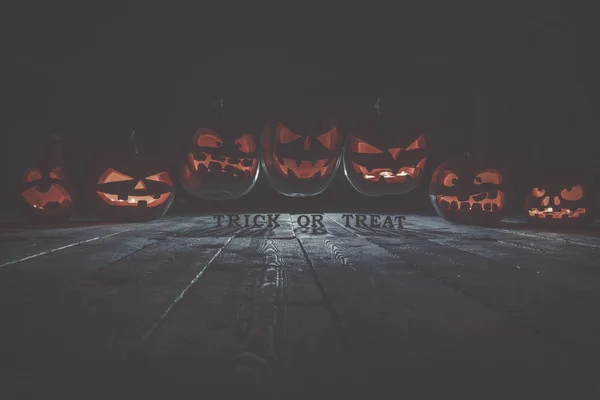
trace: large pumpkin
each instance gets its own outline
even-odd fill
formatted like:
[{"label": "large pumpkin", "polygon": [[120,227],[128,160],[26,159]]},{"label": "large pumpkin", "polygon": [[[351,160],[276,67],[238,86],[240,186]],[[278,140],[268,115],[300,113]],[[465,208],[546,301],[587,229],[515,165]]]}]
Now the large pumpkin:
[{"label": "large pumpkin", "polygon": [[212,200],[234,199],[246,195],[252,188],[256,182],[259,173],[258,140],[260,133],[264,126],[264,121],[259,118],[255,121],[225,114],[222,98],[220,112],[211,114],[199,119],[194,128],[184,134],[189,136],[186,140],[185,150],[181,154],[178,163],[178,171],[181,184],[189,193],[201,199]]},{"label": "large pumpkin", "polygon": [[168,210],[174,199],[174,189],[167,165],[160,160],[155,158],[139,154],[136,146],[133,151],[122,151],[104,155],[97,161],[92,179],[94,185],[92,194],[95,210],[103,219],[119,221],[144,221],[156,219],[164,215]]},{"label": "large pumpkin", "polygon": [[25,159],[24,165],[21,169],[18,187],[18,205],[22,218],[31,222],[55,222],[68,220],[71,215],[75,196],[71,185],[67,177],[64,156],[64,150],[60,138],[54,135],[50,135],[36,143],[38,147],[31,149]]},{"label": "large pumpkin", "polygon": [[554,227],[582,226],[594,220],[594,208],[592,187],[586,179],[569,176],[550,175],[544,178],[537,178],[526,193],[525,210],[530,223]]},{"label": "large pumpkin", "polygon": [[324,107],[314,104],[296,104],[272,117],[263,133],[261,141],[262,165],[265,173],[274,189],[284,195],[292,197],[312,196],[323,192],[329,185],[333,179],[340,163],[341,148],[343,141],[334,116]]},{"label": "large pumpkin", "polygon": [[346,129],[347,137],[343,155],[345,175],[353,187],[362,194],[372,196],[407,193],[416,188],[423,180],[426,161],[426,143],[425,134],[417,128],[410,128],[396,125],[397,115],[392,118],[383,118],[380,112],[380,100],[378,100],[369,115],[358,122],[351,123]]},{"label": "large pumpkin", "polygon": [[438,214],[447,220],[456,223],[480,225],[490,224],[501,220],[507,211],[512,192],[505,172],[497,166],[467,156],[460,158],[452,159],[444,162],[435,170],[432,176],[429,188],[431,203]]}]

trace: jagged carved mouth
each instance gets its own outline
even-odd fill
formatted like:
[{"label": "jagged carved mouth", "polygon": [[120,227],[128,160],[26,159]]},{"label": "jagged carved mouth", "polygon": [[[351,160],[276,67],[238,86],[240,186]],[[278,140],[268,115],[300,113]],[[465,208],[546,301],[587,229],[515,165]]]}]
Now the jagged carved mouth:
[{"label": "jagged carved mouth", "polygon": [[[237,177],[248,177],[256,171],[257,165],[257,160],[249,158],[242,159],[233,157],[220,157],[225,159],[223,160],[215,160],[210,154],[202,153],[198,156],[204,159],[198,160],[195,158],[193,153],[188,153],[188,161],[191,171],[197,174],[199,173],[216,172],[227,172]],[[235,159],[239,161],[236,163],[231,163],[230,161]]]},{"label": "jagged carved mouth", "polygon": [[56,184],[52,184],[47,192],[41,192],[36,188],[31,188],[24,191],[22,195],[29,204],[36,209],[43,210],[51,204],[56,204],[65,209],[71,205],[72,201],[71,197],[66,189],[61,186]]},{"label": "jagged carved mouth", "polygon": [[424,158],[415,166],[405,166],[401,168],[394,173],[390,168],[377,168],[370,170],[354,162],[352,163],[355,171],[361,174],[366,181],[377,182],[381,181],[389,183],[400,183],[405,182],[408,177],[415,179],[420,175],[424,168],[426,162],[426,158]]},{"label": "jagged carved mouth", "polygon": [[275,164],[282,175],[289,177],[303,179],[311,179],[313,178],[318,179],[330,174],[333,169],[334,165],[329,159],[320,159],[313,162],[306,160],[298,160],[290,158],[276,157],[275,160]]},{"label": "jagged carved mouth", "polygon": [[467,201],[460,201],[457,196],[436,195],[437,203],[440,207],[453,211],[479,211],[496,212],[500,210],[504,207],[504,195],[502,191],[498,190],[494,191],[483,192],[475,195],[471,195]]},{"label": "jagged carved mouth", "polygon": [[536,209],[530,209],[528,212],[530,217],[538,218],[543,219],[563,219],[578,218],[584,216],[586,213],[586,208],[566,209],[555,210],[551,207],[547,207],[542,210]]},{"label": "jagged carved mouth", "polygon": [[158,195],[148,195],[136,196],[130,195],[126,197],[119,198],[119,195],[115,194],[111,194],[97,191],[98,194],[103,201],[108,204],[115,206],[138,207],[154,207],[158,206],[162,204],[168,199],[171,194],[170,192],[165,193]]}]

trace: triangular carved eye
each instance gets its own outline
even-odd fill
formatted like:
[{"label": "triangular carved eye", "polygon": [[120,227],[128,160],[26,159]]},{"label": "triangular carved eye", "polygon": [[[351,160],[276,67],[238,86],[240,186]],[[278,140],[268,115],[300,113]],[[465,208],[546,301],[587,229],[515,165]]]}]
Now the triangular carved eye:
[{"label": "triangular carved eye", "polygon": [[98,184],[126,181],[129,180],[133,180],[134,178],[127,175],[111,168],[108,168],[101,176],[98,181]]},{"label": "triangular carved eye", "polygon": [[351,148],[353,152],[371,154],[376,154],[383,153],[383,151],[372,145],[356,137],[352,137],[351,140]]},{"label": "triangular carved eye", "polygon": [[172,186],[173,184],[169,175],[168,172],[162,172],[148,177],[145,179],[149,180],[166,183]]},{"label": "triangular carved eye", "polygon": [[292,142],[302,138],[302,136],[295,133],[290,130],[282,124],[278,122],[277,128],[276,135],[278,143],[284,144]]},{"label": "triangular carved eye", "polygon": [[425,139],[423,135],[422,135],[414,141],[411,145],[406,148],[406,150],[424,149],[425,147]]},{"label": "triangular carved eye", "polygon": [[325,147],[328,149],[332,150],[337,146],[338,142],[338,133],[337,128],[333,128],[332,130],[321,135],[317,136],[317,140]]}]

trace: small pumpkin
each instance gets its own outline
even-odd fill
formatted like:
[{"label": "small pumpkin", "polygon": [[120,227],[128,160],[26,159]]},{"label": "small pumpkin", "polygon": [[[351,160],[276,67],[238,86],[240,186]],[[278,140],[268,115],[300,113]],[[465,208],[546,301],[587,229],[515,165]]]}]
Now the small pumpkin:
[{"label": "small pumpkin", "polygon": [[257,143],[262,125],[242,119],[226,117],[225,113],[223,97],[220,98],[220,112],[211,114],[198,123],[198,127],[191,133],[186,149],[180,157],[178,165],[180,182],[187,191],[198,198],[209,200],[235,199],[244,196],[252,189],[258,178],[259,168],[258,147]]},{"label": "small pumpkin", "polygon": [[525,211],[530,223],[554,227],[561,227],[582,226],[594,220],[594,214],[592,186],[585,179],[572,176],[553,175],[535,180],[526,193],[525,204]]},{"label": "small pumpkin", "polygon": [[270,119],[267,127],[263,133],[261,141],[262,167],[273,188],[281,194],[292,197],[312,196],[323,192],[331,183],[339,166],[343,141],[336,119],[330,111],[320,105],[303,103],[295,105],[290,105],[289,109],[279,113]]},{"label": "small pumpkin", "polygon": [[347,138],[343,155],[343,160],[345,175],[352,186],[360,193],[370,196],[376,196],[408,193],[417,187],[423,179],[426,162],[426,138],[424,133],[417,129],[406,129],[403,133],[396,123],[395,119],[382,118],[380,111],[381,100],[378,98],[372,113],[365,119],[347,128]]},{"label": "small pumpkin", "polygon": [[501,220],[505,215],[511,200],[512,192],[506,173],[496,165],[468,156],[444,161],[433,173],[429,188],[430,200],[437,213],[445,219],[454,223],[478,225],[492,224]]},{"label": "small pumpkin", "polygon": [[[105,155],[97,162],[92,179],[94,183],[93,194],[94,209],[98,215],[107,220],[126,221],[146,221],[159,218],[167,212],[175,197],[174,188],[167,165],[160,160],[152,157],[140,154],[134,142],[133,151],[129,152],[117,152]],[[132,136],[133,143],[135,131]]]},{"label": "small pumpkin", "polygon": [[21,169],[17,202],[22,218],[31,222],[56,222],[68,220],[72,213],[75,195],[72,186],[67,177],[64,156],[64,150],[61,139],[54,134],[41,141],[38,148],[29,152],[25,166]]}]

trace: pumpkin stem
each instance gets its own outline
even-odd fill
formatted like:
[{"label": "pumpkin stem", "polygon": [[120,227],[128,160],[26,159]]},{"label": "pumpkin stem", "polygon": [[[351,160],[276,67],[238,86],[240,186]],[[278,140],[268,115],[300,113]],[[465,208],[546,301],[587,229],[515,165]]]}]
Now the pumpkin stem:
[{"label": "pumpkin stem", "polygon": [[375,107],[377,111],[377,114],[379,117],[380,113],[380,102],[381,98],[379,97],[378,96],[376,103],[375,102]]},{"label": "pumpkin stem", "polygon": [[133,145],[133,148],[134,152],[136,155],[139,154],[138,148],[136,143],[135,140],[135,136],[136,132],[134,129],[131,135],[130,139]]},{"label": "pumpkin stem", "polygon": [[223,118],[225,116],[224,109],[224,102],[223,97],[224,96],[220,95],[220,104],[221,114]]},{"label": "pumpkin stem", "polygon": [[56,141],[60,141],[62,140],[61,137],[60,137],[54,133],[51,133],[51,135]]}]

